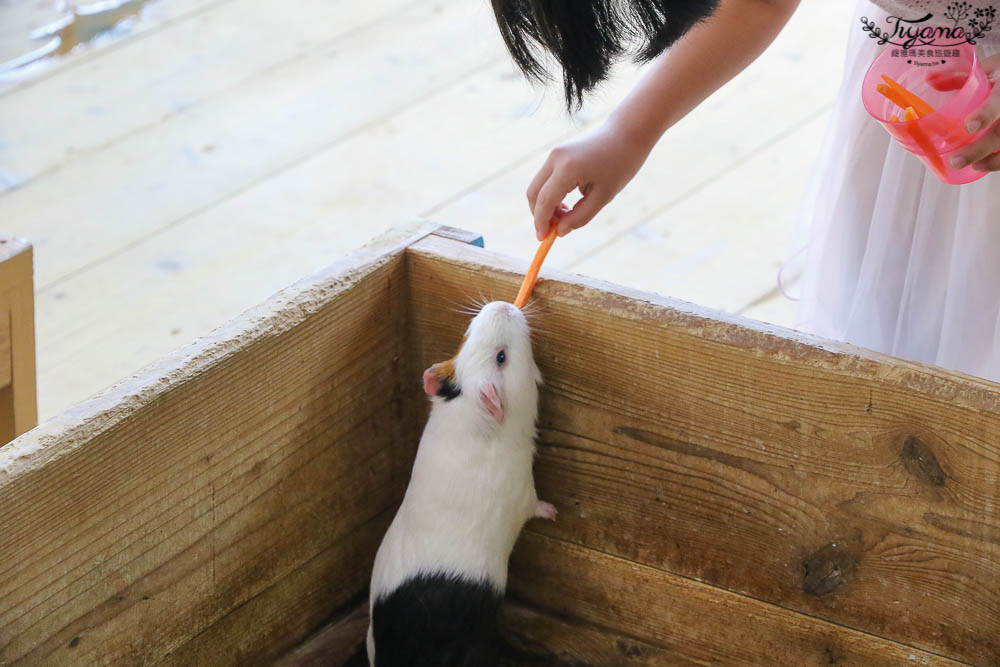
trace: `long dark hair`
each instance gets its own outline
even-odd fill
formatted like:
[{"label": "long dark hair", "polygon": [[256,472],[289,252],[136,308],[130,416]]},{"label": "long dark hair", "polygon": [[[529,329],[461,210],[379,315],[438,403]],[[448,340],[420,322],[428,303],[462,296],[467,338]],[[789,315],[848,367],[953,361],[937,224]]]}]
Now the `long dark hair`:
[{"label": "long dark hair", "polygon": [[561,67],[566,104],[570,111],[581,106],[584,94],[592,90],[606,78],[613,63],[628,53],[639,62],[648,62],[665,50],[697,23],[711,15],[720,0],[492,0],[492,5],[502,37],[516,64],[528,78],[541,82],[551,78],[541,63],[539,50],[549,52]]}]

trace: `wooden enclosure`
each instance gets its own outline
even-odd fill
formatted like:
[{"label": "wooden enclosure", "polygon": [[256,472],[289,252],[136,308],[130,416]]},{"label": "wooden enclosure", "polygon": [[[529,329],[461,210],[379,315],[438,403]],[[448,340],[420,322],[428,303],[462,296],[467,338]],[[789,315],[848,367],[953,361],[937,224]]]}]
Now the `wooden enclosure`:
[{"label": "wooden enclosure", "polygon": [[[513,554],[504,626],[512,642],[541,661],[597,665],[751,664],[773,665],[1000,664],[1000,386],[575,276],[544,271],[535,295],[535,355],[543,374],[536,477],[540,495],[560,508],[557,522],[529,522]],[[526,264],[475,247],[460,233],[419,224],[396,231],[276,295],[261,307],[0,448],[0,664],[340,664],[362,646],[367,577],[376,548],[404,490],[428,405],[420,387],[421,369],[453,354],[468,318],[456,309],[477,297],[513,299]]]},{"label": "wooden enclosure", "polygon": [[29,242],[16,237],[0,235],[0,444],[5,443],[37,425],[37,416],[34,314],[33,250]]}]

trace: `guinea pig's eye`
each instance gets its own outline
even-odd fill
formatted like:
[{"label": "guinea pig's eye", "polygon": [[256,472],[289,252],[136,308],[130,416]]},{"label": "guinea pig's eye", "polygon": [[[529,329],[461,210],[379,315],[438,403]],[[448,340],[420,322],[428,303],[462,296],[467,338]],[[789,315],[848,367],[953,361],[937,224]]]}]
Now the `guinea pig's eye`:
[{"label": "guinea pig's eye", "polygon": [[500,350],[496,356],[496,361],[498,366],[502,366],[506,360],[506,354],[504,350]]}]

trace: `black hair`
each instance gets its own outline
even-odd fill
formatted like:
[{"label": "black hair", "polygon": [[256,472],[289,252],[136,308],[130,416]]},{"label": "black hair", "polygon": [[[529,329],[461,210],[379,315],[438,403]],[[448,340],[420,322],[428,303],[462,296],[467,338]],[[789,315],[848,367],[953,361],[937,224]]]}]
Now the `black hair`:
[{"label": "black hair", "polygon": [[605,79],[616,60],[629,53],[638,62],[648,62],[664,51],[697,23],[711,15],[718,6],[719,0],[492,0],[493,10],[503,39],[516,64],[529,79],[545,83],[550,77],[539,59],[538,49],[552,54],[562,69],[564,92],[569,111],[582,105],[583,97]]}]

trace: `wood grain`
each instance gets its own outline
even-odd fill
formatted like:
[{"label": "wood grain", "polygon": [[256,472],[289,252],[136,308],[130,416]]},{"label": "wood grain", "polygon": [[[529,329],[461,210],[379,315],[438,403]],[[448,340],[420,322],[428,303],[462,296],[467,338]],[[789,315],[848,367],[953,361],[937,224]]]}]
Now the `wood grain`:
[{"label": "wood grain", "polygon": [[[574,622],[613,629],[622,634],[611,647],[591,630],[580,633],[600,656],[589,664],[602,665],[710,665],[723,664],[808,666],[813,665],[886,665],[890,664],[955,665],[959,663],[861,632],[794,612],[606,554],[529,531],[522,536],[511,562],[509,595]],[[535,629],[550,648],[566,642],[566,636],[549,639],[542,626]]]},{"label": "wood grain", "polygon": [[[35,274],[40,287],[102,261],[115,252],[234,198],[302,163],[315,165],[317,155],[333,151],[345,170],[360,171],[358,156],[369,154],[336,146],[352,135],[412,105],[445,86],[457,83],[485,64],[500,59],[502,45],[484,42],[477,33],[466,29],[471,11],[457,0],[416,3],[388,17],[381,30],[355,31],[282,67],[264,68],[251,85],[228,88],[182,114],[145,126],[98,151],[90,151],[43,178],[0,196],[0,216],[7,232],[34,239],[45,252]],[[297,211],[310,210],[303,197],[317,181],[336,185],[340,177],[328,169],[320,181],[297,176]],[[289,221],[288,199],[271,199],[267,219],[280,221],[285,234],[300,223]],[[313,39],[332,28],[322,19],[309,29]],[[310,1],[314,4],[350,8],[356,3]],[[197,40],[198,25],[186,26],[187,39]],[[327,187],[315,191],[324,200],[335,196]],[[170,60],[171,79],[185,77]],[[328,227],[331,222],[328,208],[319,214]],[[88,212],[113,210],[115,214],[95,215]],[[239,61],[239,54],[225,51],[228,58]],[[406,213],[397,207],[394,220]],[[109,186],[116,194],[109,205]]]},{"label": "wood grain", "polygon": [[46,63],[44,70],[30,77],[5,83],[0,89],[0,99],[21,93],[50,79],[63,77],[72,84],[72,75],[67,73],[81,66],[99,67],[103,59],[123,49],[154,35],[160,30],[175,23],[198,18],[200,13],[211,7],[226,3],[235,3],[241,0],[175,0],[168,4],[156,7],[155,16],[135,22],[127,33],[118,37],[109,44],[103,44],[97,48],[86,48],[76,49]]},{"label": "wood grain", "polygon": [[[13,359],[11,340],[10,301],[8,294],[0,287],[0,386],[3,390],[12,390],[11,386]],[[13,398],[8,391],[8,395],[0,397],[0,444],[5,443],[14,437],[14,423]]]},{"label": "wood grain", "polygon": [[360,651],[365,651],[364,644],[369,621],[367,600],[347,615],[332,622],[275,663],[274,667],[339,667]]},{"label": "wood grain", "polygon": [[[545,534],[930,651],[985,665],[1000,659],[1000,392],[995,384],[920,365],[570,275],[544,271],[536,293],[536,357],[543,374],[537,480],[540,495],[560,507],[559,521],[535,528]],[[422,364],[439,358],[456,345],[467,322],[453,307],[475,295],[512,299],[526,264],[433,236],[414,245],[407,253],[412,293],[411,339]]]},{"label": "wood grain", "polygon": [[418,391],[399,385],[409,363],[403,334],[406,290],[402,247],[430,231],[423,226],[394,233],[289,289],[213,334],[32,431],[0,450],[0,609],[0,664],[125,664],[186,661],[183,656],[212,655],[212,664],[236,664],[259,651],[287,649],[366,588],[366,571],[388,517],[404,490],[417,435],[409,432],[413,400],[423,400]]},{"label": "wood grain", "polygon": [[[363,643],[367,627],[367,586],[375,553],[395,512],[394,504],[391,509],[344,535],[334,544],[308,561],[270,588],[238,607],[163,659],[160,665],[233,665],[270,664],[292,666],[320,665],[334,667],[346,661]],[[341,619],[344,609],[363,610],[363,618],[359,620],[356,614]],[[340,619],[332,624],[325,624],[332,615]],[[358,510],[345,503],[344,509]]]},{"label": "wood grain", "polygon": [[253,86],[257,77],[272,75],[274,70],[293,70],[305,61],[328,58],[331,47],[366,24],[397,11],[407,0],[394,0],[377,4],[300,0],[295,11],[281,11],[269,3],[239,1],[218,3],[199,12],[196,20],[175,21],[161,26],[146,37],[111,51],[90,66],[82,85],[80,72],[69,71],[43,79],[15,96],[0,99],[0,127],[5,127],[4,140],[18,150],[4,152],[3,167],[24,187],[36,179],[96,151],[102,151],[127,136],[167,123],[206,104],[209,100],[243,86]]},{"label": "wood grain", "polygon": [[[532,93],[521,80],[509,76],[510,65],[493,67],[384,122],[380,122],[309,160],[216,206],[184,220],[107,261],[100,262],[38,293],[40,410],[47,417],[176,348],[186,338],[212,329],[348,249],[364,243],[380,226],[487,177],[496,166],[479,158],[488,147],[498,161],[508,160],[551,136],[552,128],[539,124],[526,129],[517,122],[516,110],[530,104]],[[434,147],[439,138],[454,131],[457,116],[474,128],[479,140],[454,147],[444,162]],[[401,162],[395,151],[400,143],[422,146]],[[395,44],[401,58],[420,44]],[[164,309],[164,303],[185,303],[185,309]],[[116,244],[102,236],[93,248]],[[453,20],[447,15],[427,18],[428,22]],[[306,131],[303,139],[315,148],[314,137]],[[462,110],[442,117],[441,109]],[[365,116],[364,106],[348,111]],[[485,88],[493,91],[488,97],[478,93]],[[365,72],[361,58],[355,70]],[[105,297],[95,302],[95,290]],[[452,51],[441,54],[453,60]]]},{"label": "wood grain", "polygon": [[[505,644],[501,664],[520,667],[534,666],[541,667],[610,667],[697,664],[683,661],[678,653],[585,623],[559,618],[508,599],[500,611],[500,626]],[[358,654],[365,654],[364,643],[368,625],[368,606],[366,601],[348,614],[333,621],[274,663],[276,667],[338,667],[350,661],[360,663]]]},{"label": "wood grain", "polygon": [[[693,664],[677,652],[583,622],[553,615],[508,599],[501,608],[501,629],[508,643],[529,656],[538,656],[535,660],[524,660],[529,664],[543,664],[604,667],[648,667],[662,665],[680,665]],[[540,582],[541,588],[548,588],[548,582]]]},{"label": "wood grain", "polygon": [[0,446],[37,425],[36,374],[34,328],[33,250],[31,244],[20,238],[0,234]]},{"label": "wood grain", "polygon": [[7,290],[10,348],[11,408],[9,412],[12,418],[13,428],[9,433],[11,437],[15,437],[31,429],[38,423],[37,408],[34,288],[31,259],[32,254],[29,246],[28,253],[27,272],[22,274],[21,280],[10,285]]}]

